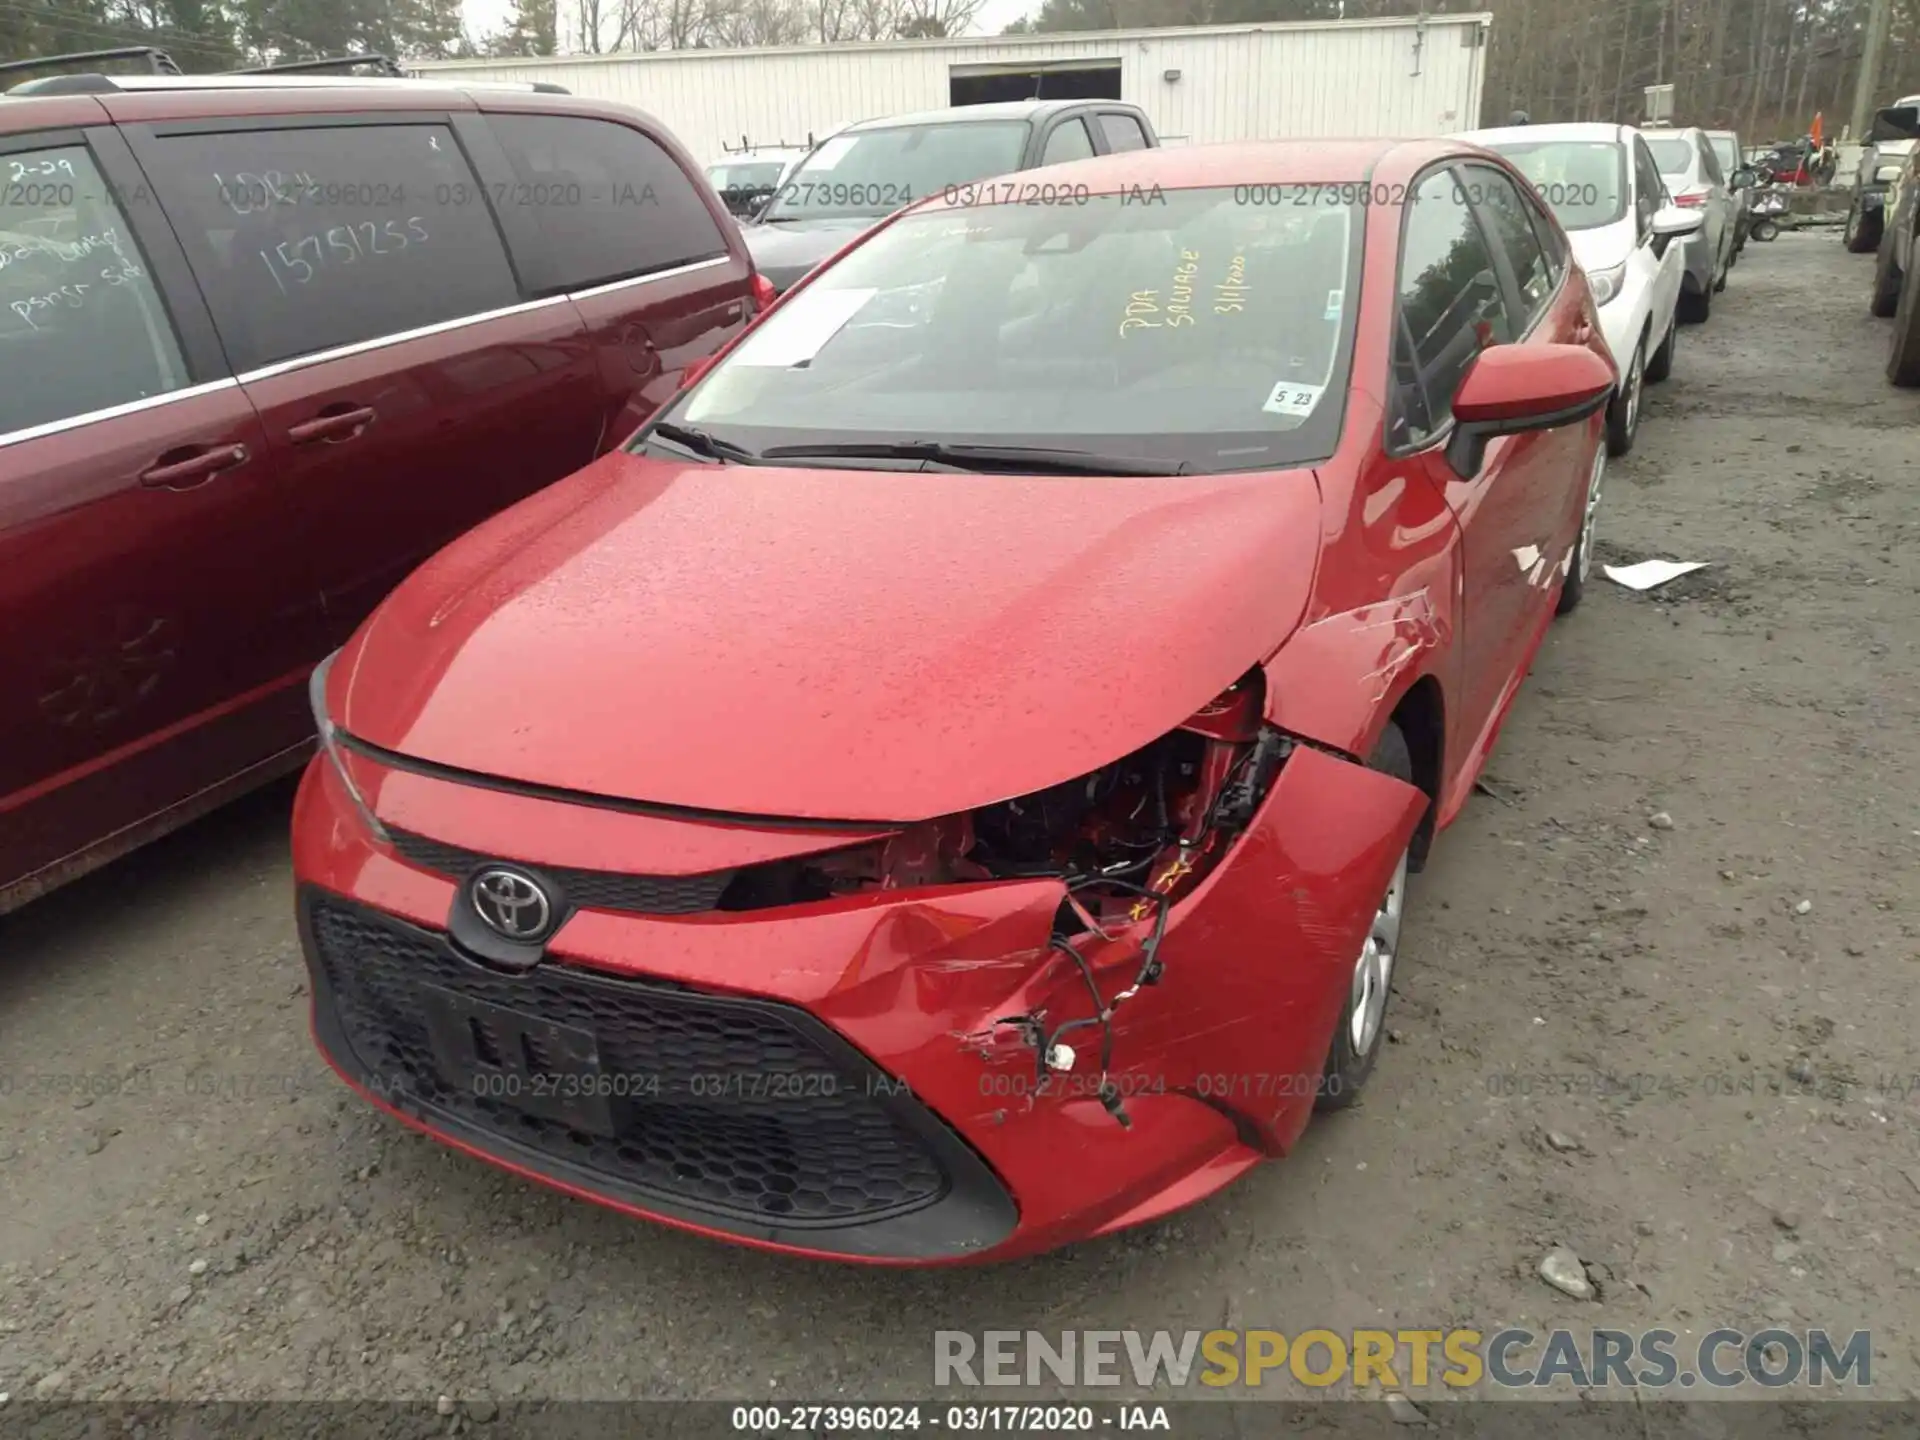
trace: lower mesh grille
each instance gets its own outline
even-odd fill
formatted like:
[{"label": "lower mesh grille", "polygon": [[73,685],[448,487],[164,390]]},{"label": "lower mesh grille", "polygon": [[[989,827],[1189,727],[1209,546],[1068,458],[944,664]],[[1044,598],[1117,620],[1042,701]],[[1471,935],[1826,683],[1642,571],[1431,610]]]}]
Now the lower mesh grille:
[{"label": "lower mesh grille", "polygon": [[845,1224],[901,1214],[937,1203],[949,1190],[949,1177],[923,1137],[902,1123],[886,1077],[837,1039],[823,1038],[810,1018],[781,1005],[714,996],[658,983],[618,980],[547,962],[520,976],[500,973],[463,959],[442,937],[335,899],[314,898],[307,907],[313,959],[334,1006],[340,1030],[372,1087],[459,1119],[469,1127],[538,1151],[684,1209],[788,1226]]}]

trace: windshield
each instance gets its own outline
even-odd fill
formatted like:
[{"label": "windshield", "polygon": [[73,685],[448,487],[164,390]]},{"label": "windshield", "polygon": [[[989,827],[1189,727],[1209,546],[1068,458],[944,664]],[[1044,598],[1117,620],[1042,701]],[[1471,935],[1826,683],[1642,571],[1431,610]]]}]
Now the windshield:
[{"label": "windshield", "polygon": [[777,446],[911,443],[1043,447],[1204,471],[1276,468],[1311,463],[1333,453],[1342,419],[1364,206],[1265,207],[1243,204],[1244,187],[1083,198],[1084,204],[948,207],[938,202],[883,229],[799,291],[662,418],[756,453]]},{"label": "windshield", "polygon": [[1695,156],[1692,144],[1688,139],[1678,137],[1650,138],[1646,142],[1661,173],[1667,176],[1683,175],[1690,172]]},{"label": "windshield", "polygon": [[1740,160],[1738,148],[1733,137],[1727,136],[1715,136],[1710,138],[1715,153],[1723,169],[1728,172],[1740,168]]},{"label": "windshield", "polygon": [[783,160],[759,160],[757,161],[722,163],[709,167],[707,174],[715,189],[724,194],[731,192],[770,191],[776,185],[787,162]]},{"label": "windshield", "polygon": [[941,194],[945,188],[1018,170],[1026,145],[1031,123],[1020,122],[954,121],[862,131],[824,141],[792,174],[764,218],[771,221],[886,215],[914,201]]},{"label": "windshield", "polygon": [[1562,224],[1569,231],[1598,228],[1616,223],[1626,215],[1628,199],[1624,146],[1612,141],[1556,141],[1531,143],[1502,143],[1495,147],[1531,181]]}]

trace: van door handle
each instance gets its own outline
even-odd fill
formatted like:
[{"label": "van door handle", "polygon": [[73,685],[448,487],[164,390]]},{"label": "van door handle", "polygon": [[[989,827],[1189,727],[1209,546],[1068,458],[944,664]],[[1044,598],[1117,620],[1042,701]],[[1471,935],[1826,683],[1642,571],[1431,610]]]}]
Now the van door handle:
[{"label": "van door handle", "polygon": [[140,473],[139,480],[144,487],[183,489],[203,483],[217,474],[246,462],[249,452],[243,444],[232,444],[224,446],[198,446],[182,447],[163,453],[150,468]]},{"label": "van door handle", "polygon": [[290,427],[286,435],[292,443],[336,442],[358,437],[376,418],[377,412],[371,407],[357,407],[337,409],[331,407],[316,418]]}]

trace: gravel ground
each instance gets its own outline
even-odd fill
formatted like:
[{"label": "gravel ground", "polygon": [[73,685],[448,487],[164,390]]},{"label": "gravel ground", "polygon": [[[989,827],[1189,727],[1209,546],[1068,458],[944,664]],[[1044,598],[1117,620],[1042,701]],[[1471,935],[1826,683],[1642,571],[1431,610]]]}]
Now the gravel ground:
[{"label": "gravel ground", "polygon": [[[1763,1321],[1875,1331],[1875,1393],[1920,1395],[1920,1143],[1916,1138],[1920,816],[1919,398],[1883,381],[1885,326],[1864,313],[1868,266],[1827,232],[1750,247],[1708,326],[1683,330],[1673,379],[1652,391],[1639,449],[1610,473],[1602,559],[1699,558],[1712,567],[1646,596],[1598,580],[1579,615],[1554,628],[1479,795],[1417,883],[1389,1050],[1362,1107],[1314,1126],[1298,1151],[1171,1222],[1007,1268],[882,1273],[789,1262],[635,1223],[509,1178],[403,1131],[349,1096],[312,1053],[290,903],[282,786],[0,922],[0,1391],[19,1397],[906,1397],[929,1392],[934,1328],[1440,1327],[1530,1324],[1761,1328]],[[1597,1301],[1564,1297],[1534,1273],[1554,1246],[1574,1250],[1600,1288]],[[85,1077],[106,1094],[48,1093],[50,1076]]]}]

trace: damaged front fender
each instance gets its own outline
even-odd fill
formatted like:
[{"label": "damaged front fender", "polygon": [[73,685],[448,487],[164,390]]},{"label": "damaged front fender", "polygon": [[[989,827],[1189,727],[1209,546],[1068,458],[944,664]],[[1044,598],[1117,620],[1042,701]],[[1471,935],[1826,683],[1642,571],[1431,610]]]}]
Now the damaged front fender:
[{"label": "damaged front fender", "polygon": [[[1436,670],[1449,652],[1454,627],[1450,600],[1429,585],[1410,593],[1322,618],[1296,632],[1265,668],[1268,718],[1283,730],[1354,756],[1368,755],[1396,700],[1421,675]],[[1443,690],[1451,690],[1450,676],[1441,676]]]}]

